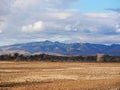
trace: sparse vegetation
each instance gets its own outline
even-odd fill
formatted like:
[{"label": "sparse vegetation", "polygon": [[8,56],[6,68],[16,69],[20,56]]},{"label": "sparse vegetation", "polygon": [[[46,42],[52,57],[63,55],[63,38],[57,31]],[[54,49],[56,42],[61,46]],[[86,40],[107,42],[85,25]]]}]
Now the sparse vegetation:
[{"label": "sparse vegetation", "polygon": [[35,62],[37,61],[31,62],[13,62],[4,61],[0,62],[0,90],[119,90],[120,88],[120,63],[87,63],[63,62]]},{"label": "sparse vegetation", "polygon": [[120,56],[113,56],[105,55],[91,56],[58,56],[45,54],[33,55],[24,55],[16,53],[12,55],[11,54],[5,55],[0,55],[0,60],[3,61],[14,61],[12,60],[17,61],[43,61],[58,62],[120,62]]}]

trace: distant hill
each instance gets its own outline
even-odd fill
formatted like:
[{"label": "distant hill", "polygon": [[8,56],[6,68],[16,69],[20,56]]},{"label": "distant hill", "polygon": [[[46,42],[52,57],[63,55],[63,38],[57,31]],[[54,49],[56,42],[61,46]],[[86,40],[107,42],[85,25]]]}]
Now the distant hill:
[{"label": "distant hill", "polygon": [[86,56],[91,55],[95,55],[99,53],[105,54],[109,55],[120,56],[120,45],[118,44],[114,44],[109,46],[107,45],[99,44],[83,43],[72,43],[68,44],[57,42],[45,41],[41,41],[43,42],[34,42],[28,43],[18,44],[6,46],[1,46],[0,49],[0,54],[4,54],[17,53],[15,52],[22,54],[39,54],[43,53],[53,55],[58,55],[62,56],[60,55],[73,56],[81,55]]}]

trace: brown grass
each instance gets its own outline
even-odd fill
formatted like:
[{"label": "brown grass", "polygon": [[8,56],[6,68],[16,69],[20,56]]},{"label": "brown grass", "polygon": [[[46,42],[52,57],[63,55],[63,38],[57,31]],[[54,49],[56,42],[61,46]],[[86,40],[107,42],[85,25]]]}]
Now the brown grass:
[{"label": "brown grass", "polygon": [[120,90],[120,63],[83,63],[61,62],[0,62],[0,90]]}]

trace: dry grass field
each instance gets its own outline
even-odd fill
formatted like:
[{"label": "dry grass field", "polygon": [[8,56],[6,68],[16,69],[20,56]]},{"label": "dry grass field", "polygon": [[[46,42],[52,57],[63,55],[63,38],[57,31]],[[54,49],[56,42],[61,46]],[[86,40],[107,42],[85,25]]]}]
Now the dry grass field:
[{"label": "dry grass field", "polygon": [[120,63],[87,63],[73,62],[75,63],[69,62],[0,62],[0,90],[120,90]]}]

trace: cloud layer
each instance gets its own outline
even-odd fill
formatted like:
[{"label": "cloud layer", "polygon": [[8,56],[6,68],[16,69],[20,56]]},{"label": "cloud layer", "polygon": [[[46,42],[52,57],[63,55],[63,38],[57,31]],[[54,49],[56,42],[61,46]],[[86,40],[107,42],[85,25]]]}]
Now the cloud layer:
[{"label": "cloud layer", "polygon": [[[0,43],[1,45],[8,44],[18,43],[29,42],[45,40],[59,41],[66,42],[81,42],[100,43],[109,44],[116,43],[120,43],[120,38],[119,40],[120,34],[120,15],[119,13],[111,12],[102,12],[96,13],[98,12],[88,13],[81,13],[80,10],[75,9],[74,6],[81,0],[2,0],[0,3],[0,36],[1,40]],[[115,10],[113,10],[119,12],[119,9]]]}]

